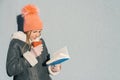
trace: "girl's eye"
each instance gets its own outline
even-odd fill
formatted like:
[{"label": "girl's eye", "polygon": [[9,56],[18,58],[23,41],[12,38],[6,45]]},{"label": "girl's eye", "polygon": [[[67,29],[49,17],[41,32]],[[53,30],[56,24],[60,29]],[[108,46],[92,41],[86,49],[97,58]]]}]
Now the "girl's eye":
[{"label": "girl's eye", "polygon": [[33,31],[33,33],[41,33],[41,29],[40,31]]},{"label": "girl's eye", "polygon": [[36,33],[38,31],[33,31],[33,33]]},{"label": "girl's eye", "polygon": [[41,31],[38,32],[41,33]]}]

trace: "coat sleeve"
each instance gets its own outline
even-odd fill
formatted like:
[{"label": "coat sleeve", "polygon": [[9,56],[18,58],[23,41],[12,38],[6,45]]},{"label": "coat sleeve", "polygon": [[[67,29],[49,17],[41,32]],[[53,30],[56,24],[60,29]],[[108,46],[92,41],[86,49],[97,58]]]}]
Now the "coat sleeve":
[{"label": "coat sleeve", "polygon": [[[41,39],[43,43],[44,47],[43,47],[46,54],[47,52],[47,59],[45,63],[46,66],[46,63],[49,59],[50,61],[50,54],[49,54],[44,40],[42,39]],[[52,72],[51,67],[52,66],[47,66],[48,68],[49,74],[54,75],[56,75],[60,73],[60,71],[56,72]]]},{"label": "coat sleeve", "polygon": [[30,65],[26,60],[24,57],[20,56],[20,52],[18,48],[18,44],[17,46],[14,42],[13,44],[13,41],[11,41],[9,47],[7,56],[6,67],[7,72],[8,76],[11,76],[16,75],[22,72],[28,68],[29,66],[30,68]]},{"label": "coat sleeve", "polygon": [[41,39],[43,44],[43,50],[45,54],[46,52],[47,56],[47,61],[50,60],[50,53],[49,53],[46,45],[44,39]]}]

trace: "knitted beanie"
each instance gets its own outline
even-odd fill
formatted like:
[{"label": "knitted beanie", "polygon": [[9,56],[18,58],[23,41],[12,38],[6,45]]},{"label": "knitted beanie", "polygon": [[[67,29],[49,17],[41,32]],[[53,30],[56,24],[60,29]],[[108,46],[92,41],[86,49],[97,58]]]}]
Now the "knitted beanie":
[{"label": "knitted beanie", "polygon": [[37,7],[35,5],[30,4],[26,5],[24,8],[23,6],[22,13],[22,14],[24,18],[24,32],[26,32],[32,30],[39,30],[43,29],[43,25],[41,20],[40,19],[39,15],[39,11]]}]

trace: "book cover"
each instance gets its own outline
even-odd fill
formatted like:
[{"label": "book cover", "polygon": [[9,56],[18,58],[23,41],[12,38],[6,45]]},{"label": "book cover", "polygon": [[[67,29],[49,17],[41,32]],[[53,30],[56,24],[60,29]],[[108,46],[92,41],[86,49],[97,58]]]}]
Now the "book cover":
[{"label": "book cover", "polygon": [[48,61],[45,63],[48,65],[54,65],[64,63],[62,62],[66,61],[70,59],[70,56],[69,56],[67,47],[65,47],[61,49],[54,53],[52,58]]}]

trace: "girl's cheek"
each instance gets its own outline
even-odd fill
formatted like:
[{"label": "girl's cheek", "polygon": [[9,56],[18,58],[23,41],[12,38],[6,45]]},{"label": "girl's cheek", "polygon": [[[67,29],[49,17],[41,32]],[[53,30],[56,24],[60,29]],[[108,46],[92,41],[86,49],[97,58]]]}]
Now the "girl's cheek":
[{"label": "girl's cheek", "polygon": [[30,39],[33,40],[34,40],[34,37],[31,36]]}]

